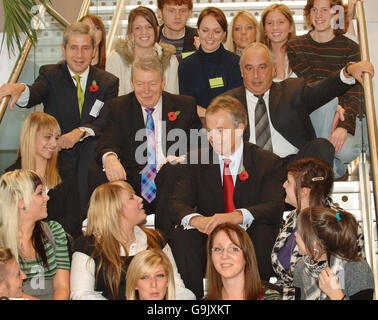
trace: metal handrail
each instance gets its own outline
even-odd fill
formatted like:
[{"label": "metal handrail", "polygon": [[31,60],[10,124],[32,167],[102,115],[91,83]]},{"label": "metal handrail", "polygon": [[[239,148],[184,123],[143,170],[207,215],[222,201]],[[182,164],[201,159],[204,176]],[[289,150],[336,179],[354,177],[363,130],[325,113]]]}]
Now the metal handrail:
[{"label": "metal handrail", "polygon": [[[23,46],[16,63],[9,78],[8,83],[15,83],[17,82],[25,64],[27,58],[30,52],[32,44],[29,38],[27,38]],[[48,13],[52,16],[62,25],[66,27],[71,23],[67,20],[59,13],[53,8],[49,5],[46,5],[46,7],[42,6],[39,12],[40,16],[44,16],[47,8]],[[0,125],[3,118],[9,102],[10,97],[4,97],[0,102]],[[83,16],[87,14],[90,4],[90,0],[84,0],[78,16],[78,20]],[[35,30],[38,31],[41,24],[41,20],[37,17],[35,26]]]},{"label": "metal handrail", "polygon": [[77,19],[78,21],[87,14],[89,9],[91,0],[87,0],[83,1],[81,8],[79,12],[79,14]]},{"label": "metal handrail", "polygon": [[125,7],[125,0],[118,0],[117,3],[115,10],[115,14],[114,15],[109,29],[108,34],[106,41],[106,55],[107,57],[110,53],[112,49],[114,39],[117,28],[119,23],[123,8]]},{"label": "metal handrail", "polygon": [[[366,111],[366,116],[368,127],[369,143],[370,147],[372,180],[373,180],[373,191],[374,197],[376,226],[378,227],[378,152],[377,143],[378,135],[373,92],[372,80],[370,75],[365,73],[363,77],[363,82]],[[378,271],[376,255],[374,232],[373,223],[371,216],[370,202],[369,196],[366,201],[363,200],[361,210],[363,221],[363,225],[365,241],[366,257],[369,264],[373,272],[375,285],[376,289],[378,286]],[[367,37],[366,22],[364,10],[362,3],[359,0],[356,4],[356,15],[358,26],[358,32],[360,44],[361,58],[360,59],[370,61]],[[371,194],[370,189],[368,170],[365,175],[360,176],[360,180],[368,189],[365,193],[365,197]]]}]

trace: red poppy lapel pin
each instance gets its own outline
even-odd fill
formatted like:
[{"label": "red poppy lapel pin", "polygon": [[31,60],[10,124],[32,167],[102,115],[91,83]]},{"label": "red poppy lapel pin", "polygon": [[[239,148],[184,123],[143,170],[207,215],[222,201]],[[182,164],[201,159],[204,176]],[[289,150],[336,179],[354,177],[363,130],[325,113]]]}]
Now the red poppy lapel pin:
[{"label": "red poppy lapel pin", "polygon": [[242,166],[241,171],[239,174],[239,179],[242,181],[244,181],[248,179],[249,177],[249,175],[244,166]]},{"label": "red poppy lapel pin", "polygon": [[175,121],[181,112],[182,111],[178,111],[174,112],[170,112],[168,113],[168,117],[169,121]]},{"label": "red poppy lapel pin", "polygon": [[95,92],[99,90],[99,86],[97,84],[95,80],[94,81],[93,79],[92,84],[89,89],[91,92]]}]

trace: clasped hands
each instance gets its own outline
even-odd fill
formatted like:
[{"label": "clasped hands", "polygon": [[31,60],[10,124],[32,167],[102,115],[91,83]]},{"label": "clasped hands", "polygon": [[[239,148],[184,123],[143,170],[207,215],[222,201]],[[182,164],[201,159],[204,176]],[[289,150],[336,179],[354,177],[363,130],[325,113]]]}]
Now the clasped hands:
[{"label": "clasped hands", "polygon": [[212,216],[208,217],[200,216],[195,216],[190,219],[189,224],[194,227],[200,232],[209,235],[214,229],[218,224],[229,222],[235,224],[239,224],[243,223],[243,216],[240,210],[236,210],[229,213],[217,213]]}]

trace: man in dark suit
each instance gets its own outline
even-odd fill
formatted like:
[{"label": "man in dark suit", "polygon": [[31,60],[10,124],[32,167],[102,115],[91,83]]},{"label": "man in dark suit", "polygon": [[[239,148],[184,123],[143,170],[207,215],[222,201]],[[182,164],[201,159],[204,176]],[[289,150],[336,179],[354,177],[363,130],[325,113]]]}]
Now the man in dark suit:
[{"label": "man in dark suit", "polygon": [[[355,78],[360,81],[362,72],[374,73],[373,68],[369,62],[363,61],[349,65],[340,72],[333,74],[328,78],[309,87],[303,78],[292,78],[279,82],[273,82],[274,65],[270,50],[264,45],[257,42],[248,46],[243,53],[240,62],[240,66],[243,79],[243,86],[228,91],[223,95],[230,95],[239,100],[247,111],[249,124],[244,134],[244,141],[249,141],[272,151],[284,159],[285,164],[296,159],[311,157],[323,159],[332,165],[335,151],[333,145],[326,139],[317,139],[310,119],[309,114],[335,97],[339,96],[352,87],[355,82]],[[269,138],[264,141],[264,145],[259,143],[260,133],[255,130],[260,124],[256,122],[256,108],[262,97],[268,116],[265,128],[267,128]]]},{"label": "man in dark suit", "polygon": [[[5,84],[0,89],[0,99],[9,94],[12,98],[10,105],[11,109],[16,102],[19,106],[30,108],[43,102],[44,111],[55,117],[60,125],[62,134],[60,141],[60,147],[64,150],[60,151],[60,156],[71,163],[73,167],[78,168],[78,180],[82,207],[84,211],[87,198],[87,177],[88,169],[94,158],[94,153],[98,138],[106,125],[107,107],[103,108],[104,103],[118,95],[118,78],[107,72],[90,66],[94,52],[95,37],[89,26],[83,23],[74,23],[66,28],[63,37],[62,49],[65,61],[52,65],[45,65],[40,68],[39,76],[30,87],[23,84]],[[79,81],[75,80],[79,76]]]},{"label": "man in dark suit", "polygon": [[[174,186],[177,168],[169,162],[180,162],[183,158],[178,157],[187,154],[190,143],[190,129],[195,129],[195,133],[202,127],[201,122],[197,114],[195,102],[193,98],[187,96],[175,95],[163,91],[165,80],[162,65],[156,57],[146,56],[135,60],[133,64],[131,80],[134,91],[126,95],[118,97],[109,102],[109,125],[100,139],[97,151],[97,166],[92,167],[89,181],[91,191],[97,186],[108,181],[127,180],[133,187],[138,195],[143,195],[146,214],[155,213],[155,227],[162,230],[167,238],[173,227],[172,223],[166,218],[171,190]],[[152,194],[150,199],[144,192],[142,182],[144,170],[148,169],[150,164],[153,171],[150,182]],[[153,151],[148,151],[151,143]],[[152,121],[153,129],[149,128]],[[152,162],[149,157],[153,156]],[[152,137],[151,142],[148,137]]]},{"label": "man in dark suit", "polygon": [[203,148],[189,154],[187,164],[182,166],[181,173],[171,200],[172,210],[171,218],[177,225],[172,235],[171,245],[178,269],[187,287],[200,299],[203,295],[203,279],[205,275],[206,259],[206,243],[208,234],[220,223],[227,222],[241,225],[249,234],[254,244],[260,273],[263,280],[268,280],[272,273],[271,260],[270,256],[274,241],[277,234],[284,206],[284,192],[282,186],[283,173],[281,159],[272,153],[248,142],[243,142],[242,138],[247,124],[247,115],[244,108],[238,100],[229,96],[219,96],[213,100],[206,112],[206,121],[210,148]]}]

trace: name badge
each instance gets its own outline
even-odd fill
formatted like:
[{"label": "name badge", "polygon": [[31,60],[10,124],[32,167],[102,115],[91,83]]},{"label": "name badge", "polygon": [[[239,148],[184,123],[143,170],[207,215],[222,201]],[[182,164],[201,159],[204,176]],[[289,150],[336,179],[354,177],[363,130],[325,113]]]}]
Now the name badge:
[{"label": "name badge", "polygon": [[184,59],[196,52],[197,51],[191,51],[187,52],[182,52],[182,59]]},{"label": "name badge", "polygon": [[222,77],[219,77],[210,79],[209,80],[210,87],[211,89],[216,88],[223,87],[224,85],[223,79]]},{"label": "name badge", "polygon": [[90,113],[89,114],[94,117],[97,118],[104,104],[105,103],[99,100],[97,98],[94,104],[91,109]]}]

